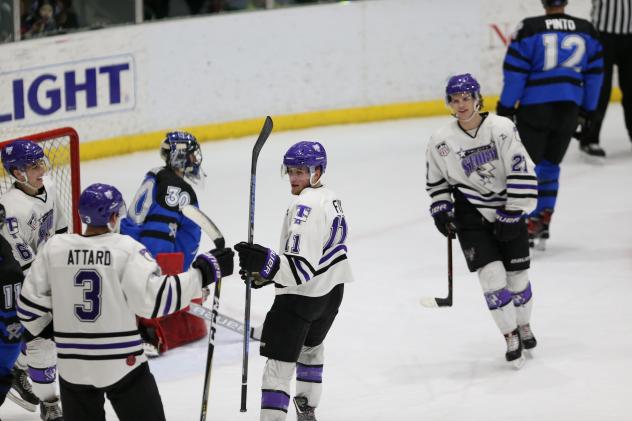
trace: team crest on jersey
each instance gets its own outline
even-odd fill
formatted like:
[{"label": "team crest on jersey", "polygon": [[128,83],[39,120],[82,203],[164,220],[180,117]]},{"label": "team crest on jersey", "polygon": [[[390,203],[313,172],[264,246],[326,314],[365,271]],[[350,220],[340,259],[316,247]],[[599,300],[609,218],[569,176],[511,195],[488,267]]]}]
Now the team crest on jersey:
[{"label": "team crest on jersey", "polygon": [[479,176],[483,184],[487,184],[492,183],[494,176],[493,172],[496,168],[491,162],[499,159],[498,149],[497,151],[496,143],[492,140],[490,144],[466,150],[462,149],[457,153],[461,160],[461,165],[467,177],[476,172]]},{"label": "team crest on jersey", "polygon": [[435,146],[440,156],[445,157],[449,154],[450,150],[450,149],[446,142],[444,141]]},{"label": "team crest on jersey", "polygon": [[57,367],[50,367],[44,370],[44,375],[47,380],[51,381],[51,382],[55,380],[57,371],[56,368]]},{"label": "team crest on jersey", "polygon": [[45,242],[50,236],[50,232],[52,231],[53,227],[53,211],[52,209],[47,212],[40,218],[39,225],[39,235],[38,244]]},{"label": "team crest on jersey", "polygon": [[312,209],[311,207],[304,205],[300,205],[300,203],[297,207],[296,212],[293,219],[295,224],[299,225],[307,220],[309,216]]}]

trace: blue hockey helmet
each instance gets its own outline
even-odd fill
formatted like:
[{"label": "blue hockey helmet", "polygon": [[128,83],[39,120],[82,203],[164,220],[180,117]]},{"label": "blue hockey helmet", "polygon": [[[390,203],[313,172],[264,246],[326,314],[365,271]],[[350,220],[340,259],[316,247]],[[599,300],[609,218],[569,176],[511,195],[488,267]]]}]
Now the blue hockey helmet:
[{"label": "blue hockey helmet", "polygon": [[456,75],[449,78],[446,88],[446,102],[449,103],[451,102],[451,96],[458,93],[467,93],[471,94],[473,98],[480,99],[480,86],[476,79],[469,73],[464,74]]},{"label": "blue hockey helmet", "polygon": [[96,183],[87,187],[80,195],[79,200],[78,212],[83,223],[94,226],[108,226],[112,215],[117,214],[121,216],[126,212],[125,203],[119,190],[113,186],[106,184]]},{"label": "blue hockey helmet", "polygon": [[292,167],[307,166],[312,172],[316,167],[321,167],[321,173],[324,173],[327,165],[327,157],[325,149],[319,142],[311,141],[301,141],[291,146],[284,155],[283,162],[283,167],[287,169],[287,167]]},{"label": "blue hockey helmet", "polygon": [[543,7],[545,8],[554,7],[565,6],[569,3],[568,2],[567,0],[542,0]]},{"label": "blue hockey helmet", "polygon": [[187,132],[181,131],[167,132],[165,139],[162,141],[160,153],[167,166],[173,169],[182,170],[185,177],[195,182],[199,180],[205,173],[201,170],[202,156],[200,146],[195,136]]},{"label": "blue hockey helmet", "polygon": [[27,140],[15,140],[3,148],[1,154],[2,163],[4,168],[9,175],[13,176],[12,170],[17,169],[21,171],[25,170],[27,166],[37,164],[42,160],[47,161],[42,148],[35,142]]}]

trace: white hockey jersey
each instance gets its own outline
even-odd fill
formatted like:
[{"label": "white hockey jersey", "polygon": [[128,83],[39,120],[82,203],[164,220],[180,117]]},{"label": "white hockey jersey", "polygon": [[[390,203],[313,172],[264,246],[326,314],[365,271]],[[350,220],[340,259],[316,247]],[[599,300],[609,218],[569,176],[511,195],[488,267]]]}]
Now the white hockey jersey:
[{"label": "white hockey jersey", "polygon": [[306,188],[294,198],[286,213],[281,235],[280,250],[280,268],[274,278],[277,294],[293,294],[311,297],[323,296],[332,290],[336,285],[354,281],[347,255],[346,239],[348,230],[341,202],[334,192],[325,187]]},{"label": "white hockey jersey", "polygon": [[43,190],[36,196],[31,196],[14,186],[7,191],[0,199],[0,203],[4,205],[6,212],[6,222],[1,232],[2,236],[8,241],[12,248],[14,256],[24,271],[28,269],[39,248],[49,238],[56,233],[67,231],[67,221],[61,209],[56,187],[51,180],[45,177]]},{"label": "white hockey jersey", "polygon": [[472,134],[466,132],[458,125],[457,119],[433,133],[427,147],[426,156],[427,166],[426,189],[430,196],[433,204],[439,201],[452,201],[451,188],[457,188],[467,199],[490,222],[496,221],[496,209],[504,207],[508,210],[520,210],[527,214],[535,209],[537,202],[537,181],[533,163],[520,139],[517,129],[510,119],[492,114],[484,113],[482,122],[477,131]]},{"label": "white hockey jersey", "polygon": [[164,316],[187,306],[192,298],[201,297],[201,273],[197,268],[176,276],[163,276],[156,262],[144,246],[129,236],[111,233],[88,237],[75,234],[61,234],[53,236],[40,250],[24,282],[18,304],[18,315],[25,327],[34,334],[42,328],[38,322],[52,311],[60,377],[72,383],[106,387],[116,382],[146,360],[137,326],[136,315],[148,318]]}]

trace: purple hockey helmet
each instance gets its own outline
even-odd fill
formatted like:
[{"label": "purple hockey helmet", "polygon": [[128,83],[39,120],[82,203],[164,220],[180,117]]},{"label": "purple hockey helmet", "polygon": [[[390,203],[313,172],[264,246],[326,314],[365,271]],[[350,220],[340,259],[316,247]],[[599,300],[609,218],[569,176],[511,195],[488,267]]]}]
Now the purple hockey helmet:
[{"label": "purple hockey helmet", "polygon": [[24,171],[28,165],[36,164],[38,161],[46,159],[42,148],[35,142],[27,140],[16,140],[2,148],[1,157],[3,166],[7,172],[11,175],[13,169]]},{"label": "purple hockey helmet", "polygon": [[202,177],[203,171],[201,171],[202,155],[198,141],[192,134],[182,131],[167,132],[165,139],[162,141],[160,153],[167,166],[176,169],[183,170],[184,176],[194,181],[198,180]]},{"label": "purple hockey helmet", "polygon": [[476,79],[470,74],[466,73],[467,74],[456,75],[449,78],[446,88],[446,102],[451,103],[451,96],[458,93],[470,93],[473,98],[480,98],[480,86]]},{"label": "purple hockey helmet", "polygon": [[309,141],[301,141],[291,146],[284,155],[283,162],[284,168],[304,166],[311,168],[321,167],[321,171],[324,175],[327,163],[327,158],[325,149],[319,142]]},{"label": "purple hockey helmet", "polygon": [[83,223],[94,226],[107,226],[111,218],[112,214],[119,214],[125,210],[125,203],[119,190],[112,186],[106,184],[96,183],[87,187],[81,194],[79,200],[78,212]]}]

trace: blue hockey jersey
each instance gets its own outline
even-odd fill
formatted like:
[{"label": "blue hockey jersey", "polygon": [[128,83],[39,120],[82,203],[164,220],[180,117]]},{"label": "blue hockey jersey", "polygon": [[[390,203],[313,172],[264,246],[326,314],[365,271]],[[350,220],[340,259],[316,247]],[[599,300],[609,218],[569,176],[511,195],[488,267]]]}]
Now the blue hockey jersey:
[{"label": "blue hockey jersey", "polygon": [[598,40],[596,31],[589,21],[564,14],[553,14],[528,18],[522,21],[518,30],[514,35],[507,51],[503,66],[504,84],[500,100],[503,106],[513,108],[518,100],[521,105],[528,105],[564,101],[572,101],[587,111],[592,111],[596,108],[603,76],[603,58],[602,47]]},{"label": "blue hockey jersey", "polygon": [[184,270],[188,269],[196,255],[201,237],[201,230],[194,222],[187,218],[180,212],[180,208],[185,205],[190,204],[197,207],[198,203],[196,195],[192,187],[185,180],[174,173],[171,169],[164,167],[148,172],[142,184],[128,208],[128,216],[121,221],[121,233],[129,235],[146,246],[153,256],[162,253],[182,252],[184,256]]},{"label": "blue hockey jersey", "polygon": [[[17,302],[24,277],[21,267],[13,255],[12,248],[4,238],[0,236],[0,353],[0,377],[8,377],[19,354],[23,328],[17,316],[16,310]],[[7,390],[0,390],[0,393],[6,393],[9,388],[4,388]]]}]

